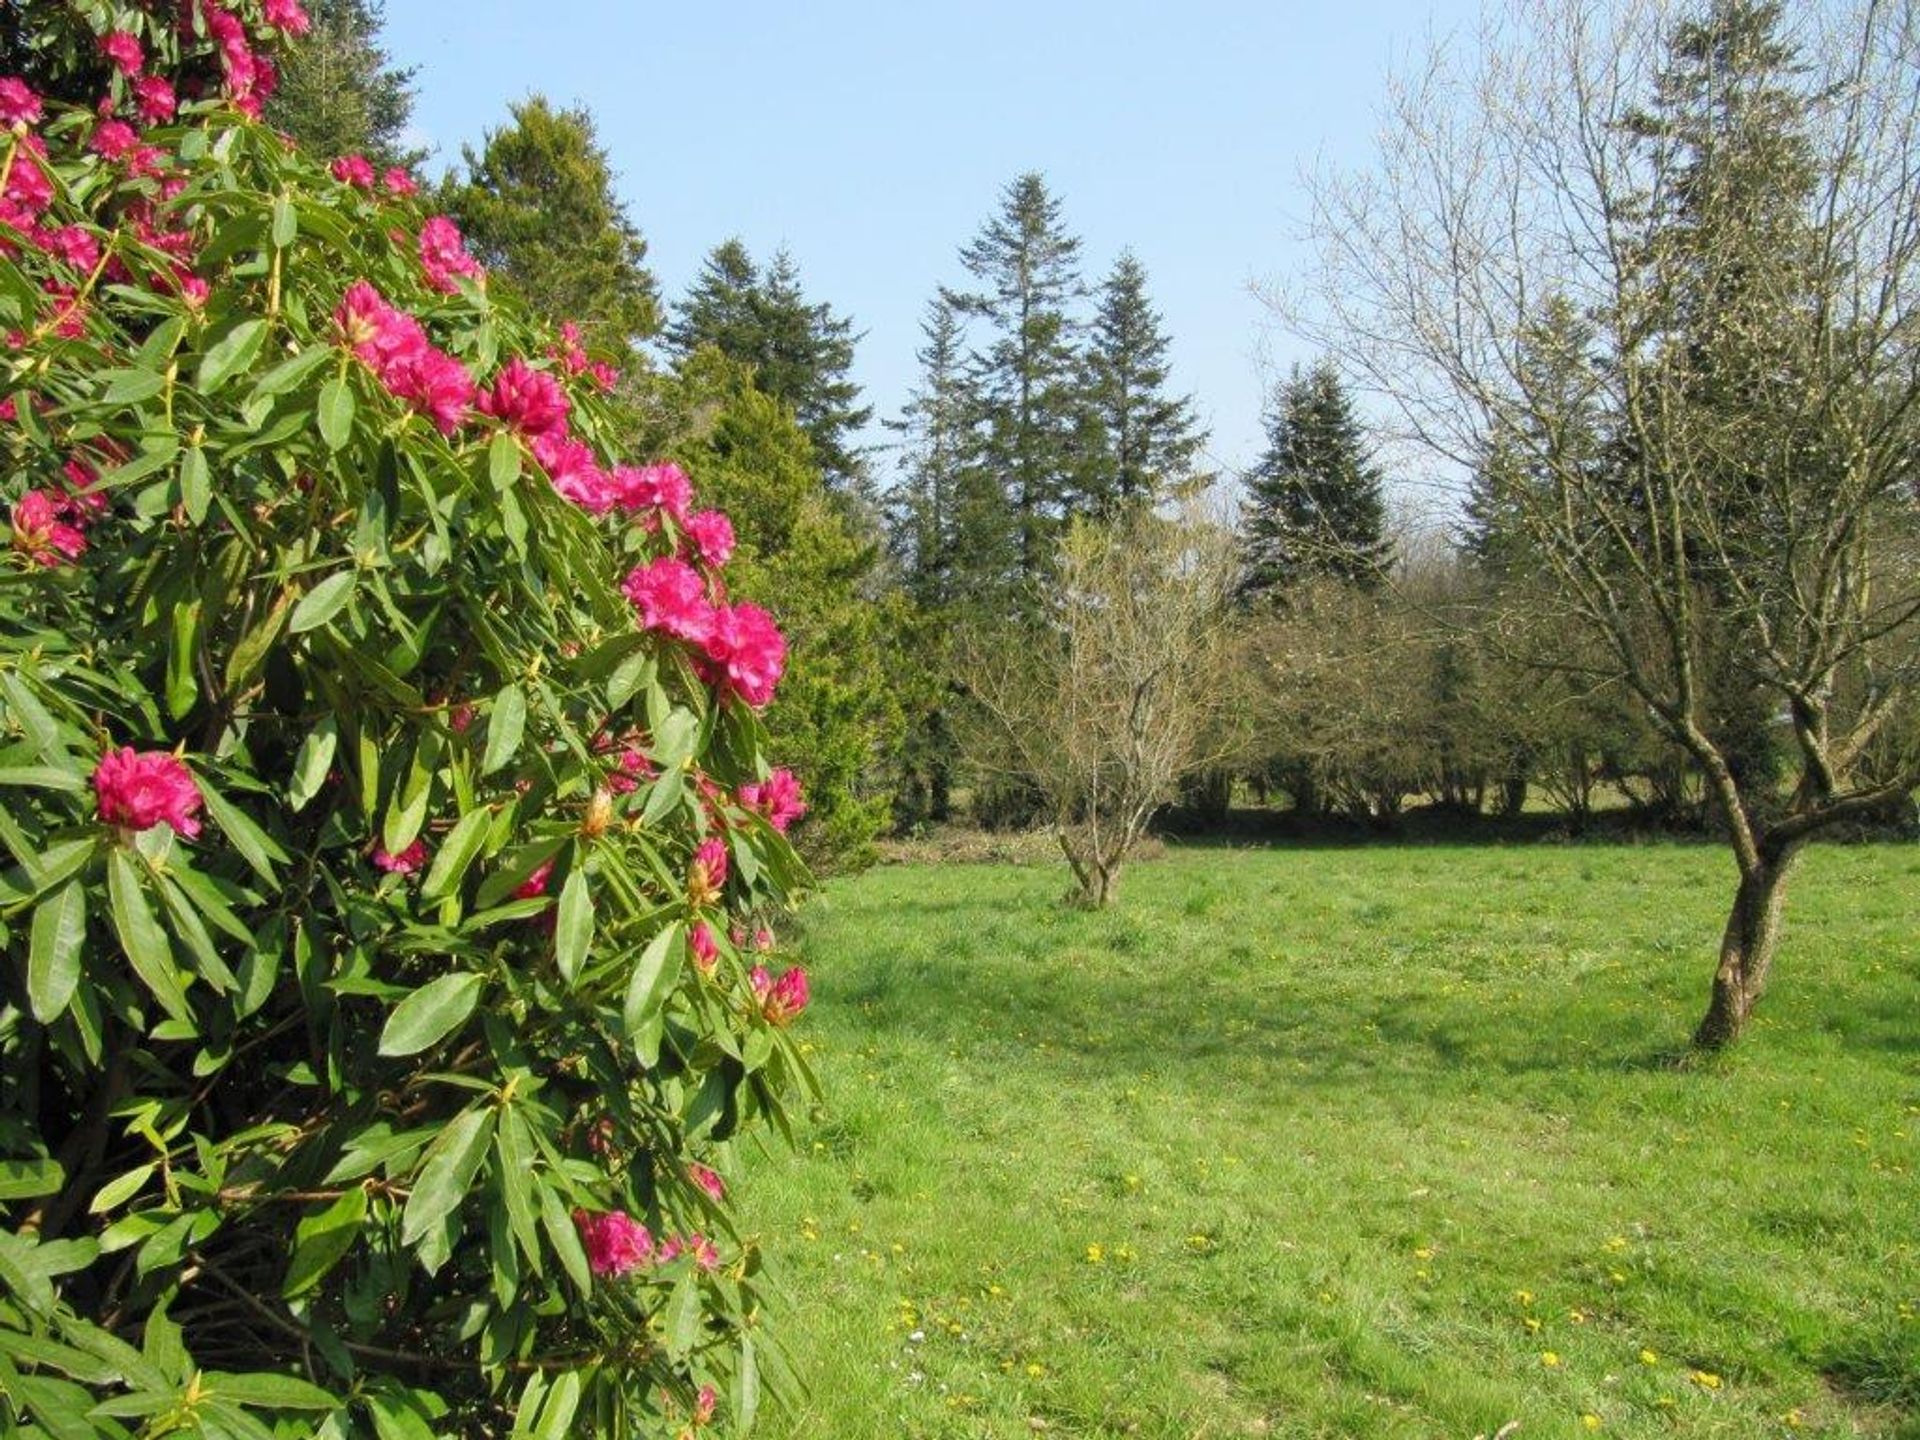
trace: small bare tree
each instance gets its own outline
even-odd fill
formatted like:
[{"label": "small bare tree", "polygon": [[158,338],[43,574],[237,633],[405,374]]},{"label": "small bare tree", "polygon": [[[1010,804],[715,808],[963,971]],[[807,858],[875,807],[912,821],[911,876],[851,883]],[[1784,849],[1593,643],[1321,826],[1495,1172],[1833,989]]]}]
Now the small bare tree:
[{"label": "small bare tree", "polygon": [[1320,276],[1294,318],[1396,401],[1411,433],[1463,469],[1485,474],[1498,454],[1499,500],[1529,544],[1558,604],[1598,637],[1593,679],[1624,685],[1698,768],[1724,824],[1739,876],[1696,1046],[1717,1048],[1739,1037],[1769,976],[1787,880],[1804,845],[1822,831],[1903,801],[1920,776],[1909,715],[1920,683],[1913,637],[1920,614],[1920,315],[1914,308],[1920,272],[1920,7],[1912,0],[1841,0],[1784,14],[1767,0],[1528,0],[1491,22],[1476,62],[1440,57],[1393,99],[1378,167],[1319,186]]},{"label": "small bare tree", "polygon": [[1083,904],[1102,908],[1112,900],[1124,865],[1155,811],[1172,798],[1183,775],[1226,759],[1234,747],[1233,602],[1238,576],[1235,541],[1228,531],[1191,504],[1172,518],[1138,507],[1107,523],[1077,522],[1061,542],[1055,575],[1037,587],[1032,620],[969,628],[958,638],[956,679],[973,703],[974,722],[965,740],[972,760],[984,770],[1023,779],[1039,790]]}]

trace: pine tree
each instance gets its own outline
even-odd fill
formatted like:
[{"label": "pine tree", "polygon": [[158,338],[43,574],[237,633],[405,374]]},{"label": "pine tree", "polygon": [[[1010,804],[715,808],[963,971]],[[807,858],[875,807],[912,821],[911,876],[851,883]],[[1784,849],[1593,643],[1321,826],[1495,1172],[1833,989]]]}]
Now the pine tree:
[{"label": "pine tree", "polygon": [[1246,588],[1250,594],[1269,593],[1316,573],[1367,586],[1378,582],[1392,561],[1392,545],[1387,537],[1383,479],[1337,371],[1325,360],[1304,373],[1297,368],[1279,391],[1268,424],[1270,444],[1248,479],[1242,526],[1247,568]]},{"label": "pine tree", "polygon": [[1145,269],[1130,251],[1124,251],[1101,288],[1087,356],[1089,398],[1099,427],[1100,444],[1083,497],[1084,508],[1103,512],[1135,501],[1155,501],[1191,478],[1195,458],[1204,441],[1188,398],[1167,395],[1169,341],[1147,296]]},{"label": "pine tree", "polygon": [[362,153],[382,166],[419,164],[426,153],[404,143],[413,105],[415,67],[396,67],[379,41],[385,15],[382,0],[307,0],[310,32],[282,52],[279,87],[267,104],[267,120],[295,138],[308,151],[328,156]]},{"label": "pine tree", "polygon": [[1014,569],[1006,575],[981,579],[1006,583],[1036,577],[1050,567],[1053,547],[1083,469],[1087,411],[1072,307],[1085,294],[1077,269],[1080,241],[1066,232],[1059,205],[1038,173],[1026,173],[1003,191],[1001,210],[961,252],[962,263],[980,288],[947,296],[959,313],[986,321],[991,343],[970,357],[968,384],[980,423],[980,459],[993,487],[962,496],[963,546],[990,557],[1010,548]]},{"label": "pine tree", "polygon": [[898,418],[886,424],[900,436],[898,480],[888,503],[890,547],[908,594],[925,610],[948,605],[955,597],[956,521],[960,484],[971,442],[962,370],[964,357],[962,325],[954,307],[938,296],[928,306],[922,325],[924,344],[915,354],[921,365],[921,379]]},{"label": "pine tree", "polygon": [[614,193],[614,176],[591,115],[583,106],[558,109],[538,95],[511,106],[512,124],[488,133],[479,152],[464,150],[465,179],[449,182],[443,200],[465,232],[474,254],[550,321],[578,323],[590,347],[630,353],[660,327],[656,283],[645,265],[646,243]]},{"label": "pine tree", "polygon": [[785,251],[778,251],[763,272],[737,237],[714,248],[665,333],[669,347],[682,358],[709,343],[731,358],[752,367],[758,388],[789,407],[810,439],[830,486],[842,494],[864,494],[867,484],[865,458],[853,438],[872,416],[871,408],[859,404],[860,387],[849,378],[857,339],[849,319],[835,315],[827,303],[809,303],[802,290],[797,265]]}]

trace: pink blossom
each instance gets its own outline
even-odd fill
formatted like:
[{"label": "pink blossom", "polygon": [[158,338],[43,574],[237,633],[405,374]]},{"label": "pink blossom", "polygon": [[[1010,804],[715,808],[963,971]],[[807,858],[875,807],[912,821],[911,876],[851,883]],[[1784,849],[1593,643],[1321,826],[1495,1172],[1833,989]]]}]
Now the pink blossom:
[{"label": "pink blossom", "polygon": [[785,833],[792,822],[805,814],[808,807],[801,798],[801,788],[797,779],[789,769],[776,768],[762,781],[740,786],[738,796],[741,805],[748,809],[761,811],[775,830]]},{"label": "pink blossom", "polygon": [[457,289],[456,277],[466,277],[479,281],[484,279],[484,268],[466,252],[463,236],[453,221],[444,216],[436,216],[426,222],[419,239],[420,258],[429,283],[443,292],[454,293]]},{"label": "pink blossom", "polygon": [[712,1421],[717,1407],[718,1399],[717,1390],[710,1384],[706,1384],[698,1391],[692,1417],[692,1423],[697,1427],[707,1425]]},{"label": "pink blossom", "polygon": [[89,149],[109,161],[117,161],[136,148],[138,141],[137,133],[132,126],[123,121],[110,119],[101,122],[95,129],[89,141]]},{"label": "pink blossom", "polygon": [[109,497],[97,487],[98,472],[90,463],[75,456],[64,462],[62,469],[66,484],[65,491],[58,502],[64,513],[69,514],[77,525],[84,528],[108,510]]},{"label": "pink blossom", "polygon": [[37,124],[43,116],[42,98],[16,76],[0,77],[0,124],[15,127]]},{"label": "pink blossom", "polygon": [[465,420],[473,399],[475,387],[471,376],[464,364],[445,352],[431,346],[395,364],[383,377],[393,393],[430,418],[443,435],[451,435]]},{"label": "pink blossom", "polygon": [[537,898],[545,894],[555,861],[549,859],[538,866],[513,892],[514,899],[528,899]]},{"label": "pink blossom", "polygon": [[720,678],[752,707],[759,708],[770,702],[784,669],[786,650],[785,639],[766,611],[748,602],[716,608],[705,645],[706,653],[720,672]]},{"label": "pink blossom", "polygon": [[88,229],[78,224],[61,227],[47,232],[41,237],[42,247],[76,269],[89,272],[98,264],[101,252],[98,240]]},{"label": "pink blossom", "polygon": [[391,393],[430,417],[443,434],[452,434],[464,420],[475,395],[472,377],[460,361],[431,345],[418,319],[390,305],[368,281],[360,280],[350,285],[334,315],[343,337]]},{"label": "pink blossom", "polygon": [[99,43],[102,55],[125,75],[137,75],[144,67],[145,59],[143,47],[137,36],[127,30],[116,30],[101,38]]},{"label": "pink blossom", "polygon": [[587,372],[598,388],[605,392],[611,392],[617,387],[620,373],[612,364],[606,361],[595,361],[588,368]]},{"label": "pink blossom", "polygon": [[728,854],[725,842],[717,837],[710,837],[701,843],[694,855],[688,874],[688,902],[698,909],[718,899],[727,879],[728,869]]},{"label": "pink blossom", "polygon": [[405,876],[415,874],[425,866],[427,861],[427,851],[423,841],[417,838],[396,855],[377,843],[370,854],[376,867],[384,871]]},{"label": "pink blossom", "polygon": [[702,561],[711,568],[718,569],[725,565],[733,553],[736,543],[735,533],[728,517],[724,512],[709,509],[698,512],[688,517],[683,528],[696,547]]},{"label": "pink blossom", "polygon": [[177,110],[177,97],[170,81],[163,76],[147,75],[134,80],[132,89],[137,109],[143,122],[149,125],[165,124],[173,119]]},{"label": "pink blossom", "polygon": [[382,187],[391,195],[398,197],[410,197],[419,193],[419,183],[405,167],[395,166],[386,170],[381,178]]},{"label": "pink blossom", "polygon": [[663,1265],[670,1263],[684,1253],[692,1256],[698,1268],[704,1271],[711,1271],[718,1268],[720,1262],[717,1247],[703,1235],[697,1233],[689,1235],[669,1237],[662,1242],[655,1255],[656,1260]]},{"label": "pink blossom", "polygon": [[716,1202],[724,1201],[725,1187],[723,1179],[711,1168],[695,1162],[689,1162],[686,1167],[687,1178]]},{"label": "pink blossom", "polygon": [[53,567],[76,560],[86,549],[86,538],[80,529],[61,520],[65,507],[61,500],[41,490],[30,489],[14,504],[11,517],[13,547],[35,564],[45,567]]},{"label": "pink blossom", "polygon": [[533,368],[516,356],[502,367],[492,388],[482,394],[479,403],[480,410],[528,437],[536,437],[561,429],[565,425],[570,408],[565,392],[552,375]]},{"label": "pink blossom", "polygon": [[617,1278],[652,1263],[656,1256],[654,1242],[646,1227],[625,1213],[618,1211],[595,1215],[577,1209],[572,1216],[586,1252],[590,1270],[595,1276]]},{"label": "pink blossom", "polygon": [[810,997],[806,972],[800,967],[789,968],[776,979],[765,966],[754,967],[749,977],[751,989],[760,1004],[762,1015],[770,1025],[785,1026],[800,1015],[808,1005]]},{"label": "pink blossom", "polygon": [[668,462],[640,467],[617,467],[613,477],[622,508],[630,512],[657,509],[663,511],[678,523],[684,522],[692,496],[691,482],[679,465]]},{"label": "pink blossom", "polygon": [[293,36],[302,36],[308,33],[311,23],[309,16],[298,0],[265,0],[263,15],[265,23]]},{"label": "pink blossom", "polygon": [[717,965],[719,954],[718,947],[712,929],[703,919],[695,922],[689,929],[688,942],[695,966],[702,974],[711,974]]},{"label": "pink blossom", "polygon": [[[36,220],[52,202],[54,192],[52,182],[38,161],[24,149],[17,152],[5,184],[4,197],[14,213]],[[28,229],[24,223],[17,228]]]},{"label": "pink blossom", "polygon": [[375,174],[372,164],[362,155],[355,154],[337,157],[330,165],[330,172],[337,181],[359,189],[371,190],[375,183]]},{"label": "pink blossom", "polygon": [[658,773],[657,768],[640,750],[629,746],[620,754],[615,769],[607,776],[607,787],[613,794],[627,794],[638,788],[639,781],[654,778]]},{"label": "pink blossom", "polygon": [[563,364],[570,374],[578,375],[588,368],[588,357],[581,345],[581,330],[575,322],[568,321],[561,324],[561,342],[552,347],[550,353]]},{"label": "pink blossom", "polygon": [[626,578],[621,589],[637,608],[642,629],[654,630],[697,643],[705,643],[713,628],[715,612],[707,597],[706,584],[696,570],[676,556],[666,556],[635,568]]},{"label": "pink blossom", "polygon": [[197,309],[204,305],[210,294],[210,283],[198,276],[189,274],[176,274],[175,281],[182,299],[191,307]]},{"label": "pink blossom", "polygon": [[594,515],[604,515],[616,505],[617,497],[609,477],[599,466],[590,447],[567,434],[564,428],[556,428],[534,437],[531,445],[535,458],[547,472],[554,489],[565,498]]},{"label": "pink blossom", "polygon": [[185,839],[198,837],[201,827],[195,816],[204,801],[194,777],[179,757],[168,751],[137,752],[128,747],[105,752],[93,775],[99,819],[109,825],[141,832],[163,822]]}]

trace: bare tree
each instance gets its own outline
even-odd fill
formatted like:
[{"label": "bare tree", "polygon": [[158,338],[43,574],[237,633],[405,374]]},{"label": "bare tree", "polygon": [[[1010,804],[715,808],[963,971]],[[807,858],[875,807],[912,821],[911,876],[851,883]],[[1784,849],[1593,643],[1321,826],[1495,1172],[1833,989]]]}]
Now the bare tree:
[{"label": "bare tree", "polygon": [[1728,835],[1739,877],[1696,1046],[1715,1049],[1739,1037],[1769,975],[1787,880],[1804,845],[1821,832],[1904,801],[1920,776],[1910,716],[1920,679],[1913,638],[1920,611],[1915,282],[1920,276],[1920,35],[1915,0],[1842,0],[1796,10],[1792,27],[1764,0],[1527,0],[1489,23],[1477,56],[1438,55],[1391,99],[1377,166],[1318,184],[1319,275],[1292,318],[1394,401],[1411,434],[1465,471],[1500,453],[1501,503],[1529,542],[1556,600],[1600,640],[1593,679],[1624,684],[1699,769]]},{"label": "bare tree", "polygon": [[984,770],[1023,779],[1041,793],[1082,902],[1097,909],[1112,901],[1124,865],[1156,809],[1171,799],[1182,776],[1225,759],[1234,746],[1233,598],[1238,578],[1235,541],[1228,531],[1191,504],[1172,518],[1138,507],[1107,523],[1076,522],[1061,542],[1055,575],[1037,585],[1034,622],[971,628],[957,639],[957,680],[973,703],[975,722],[965,740],[974,762]]}]

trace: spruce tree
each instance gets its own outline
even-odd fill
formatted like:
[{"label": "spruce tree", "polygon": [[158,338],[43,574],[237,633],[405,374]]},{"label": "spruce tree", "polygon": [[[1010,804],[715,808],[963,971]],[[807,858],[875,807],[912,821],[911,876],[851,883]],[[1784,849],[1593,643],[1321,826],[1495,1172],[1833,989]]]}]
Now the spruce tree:
[{"label": "spruce tree", "polygon": [[583,106],[558,109],[538,95],[511,106],[512,124],[488,133],[480,150],[464,149],[465,178],[448,182],[444,201],[465,232],[474,254],[551,322],[577,322],[590,346],[630,354],[660,327],[656,282],[645,265],[646,243],[614,192],[614,175],[590,114]]},{"label": "spruce tree", "polygon": [[1085,293],[1078,272],[1080,241],[1066,232],[1059,204],[1038,173],[1026,173],[1005,188],[1000,210],[961,252],[961,261],[979,288],[947,296],[957,311],[986,322],[990,343],[970,357],[968,386],[979,418],[982,473],[991,478],[991,492],[983,484],[961,498],[966,545],[989,557],[1010,549],[1013,569],[997,579],[1003,584],[1036,577],[1051,565],[1053,546],[1082,472],[1087,412],[1073,308]]},{"label": "spruce tree", "polygon": [[1280,388],[1268,423],[1269,447],[1248,478],[1242,528],[1247,570],[1246,590],[1253,595],[1274,592],[1312,575],[1324,575],[1366,586],[1379,582],[1391,562],[1392,546],[1387,536],[1383,478],[1336,368],[1324,360],[1303,373],[1298,367]]},{"label": "spruce tree", "polygon": [[812,443],[829,485],[840,493],[864,494],[868,484],[865,459],[854,438],[873,413],[860,403],[860,387],[850,377],[856,339],[849,319],[835,315],[827,303],[809,303],[801,287],[797,265],[783,249],[762,271],[737,237],[714,248],[665,332],[669,347],[683,359],[703,344],[711,344],[731,358],[752,367],[760,390],[790,408]]},{"label": "spruce tree", "polygon": [[897,480],[888,505],[890,548],[908,594],[925,610],[948,605],[955,596],[956,522],[961,475],[971,446],[963,373],[963,332],[958,314],[943,297],[933,299],[921,324],[924,343],[916,353],[922,376],[898,418],[886,422],[899,436]]},{"label": "spruce tree", "polygon": [[281,53],[279,86],[265,108],[267,119],[311,152],[326,156],[362,153],[381,166],[418,164],[426,153],[404,143],[413,105],[415,67],[396,67],[379,41],[385,15],[382,0],[306,0],[311,30]]},{"label": "spruce tree", "polygon": [[1129,250],[1123,252],[1101,288],[1087,355],[1089,400],[1098,423],[1100,443],[1083,496],[1084,507],[1100,513],[1138,501],[1153,502],[1192,478],[1194,460],[1204,441],[1188,398],[1167,394],[1169,341],[1147,295],[1145,269]]}]

